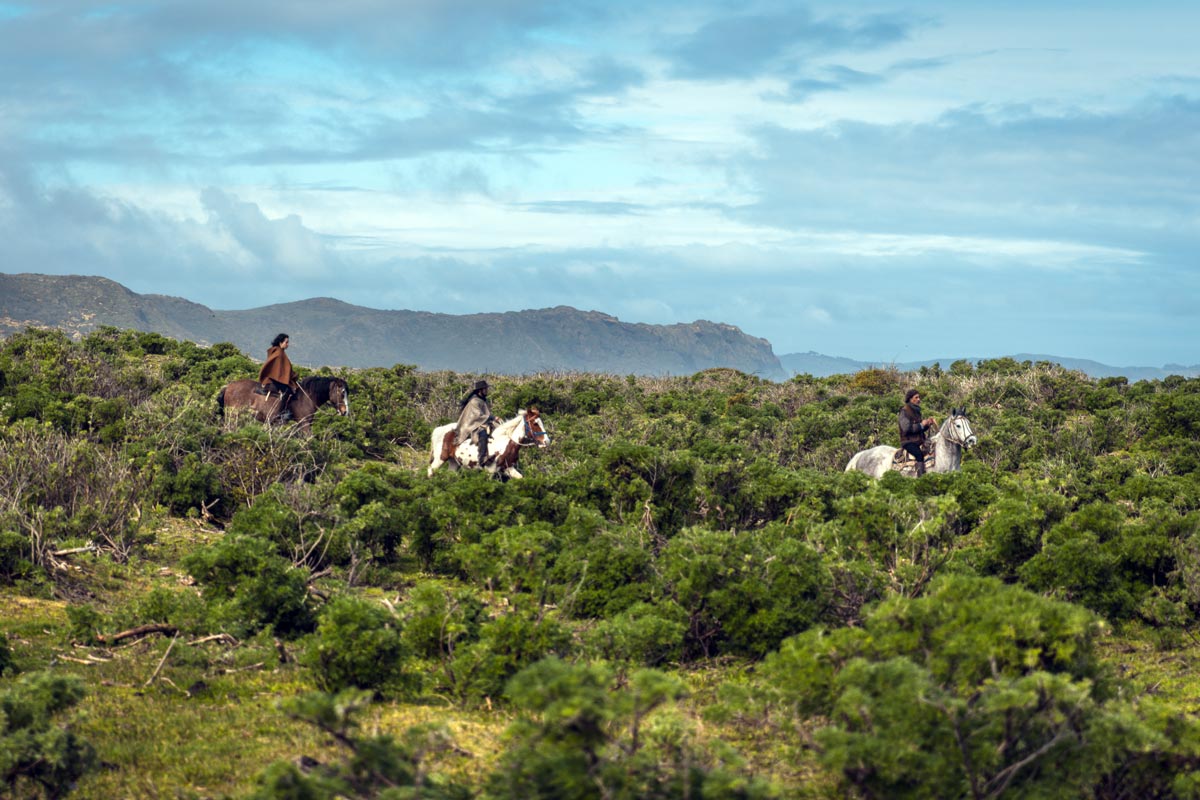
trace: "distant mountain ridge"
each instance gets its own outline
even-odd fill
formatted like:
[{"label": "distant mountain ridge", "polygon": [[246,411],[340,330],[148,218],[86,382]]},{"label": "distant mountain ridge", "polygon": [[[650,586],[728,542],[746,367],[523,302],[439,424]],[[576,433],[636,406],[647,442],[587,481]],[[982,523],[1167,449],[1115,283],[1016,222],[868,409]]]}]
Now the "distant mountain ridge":
[{"label": "distant mountain ridge", "polygon": [[[0,337],[32,327],[59,328],[78,338],[104,325],[157,333],[202,344],[230,342],[252,357],[261,358],[274,334],[285,330],[295,339],[291,355],[298,365],[364,367],[412,364],[424,370],[448,370],[473,373],[524,374],[545,371],[654,375],[684,375],[715,367],[727,367],[772,380],[784,380],[800,373],[821,377],[879,367],[911,371],[939,362],[944,369],[963,356],[901,363],[856,360],[811,352],[776,355],[769,341],[750,336],[734,326],[705,320],[671,325],[630,324],[598,311],[581,311],[567,306],[514,312],[455,315],[403,310],[379,310],[352,305],[332,298],[316,298],[246,310],[220,311],[174,296],[136,293],[104,277],[0,273]],[[1049,361],[1094,377],[1124,376],[1132,381],[1177,375],[1200,378],[1200,366],[1115,367],[1089,360],[1045,355],[1013,354],[1016,361]]]},{"label": "distant mountain ridge", "polygon": [[157,333],[202,344],[230,342],[252,357],[261,358],[272,338],[282,330],[294,339],[289,354],[297,364],[364,367],[412,364],[422,369],[480,373],[525,374],[543,371],[597,372],[614,374],[683,375],[714,367],[728,367],[771,379],[783,379],[785,374],[768,341],[747,335],[734,326],[706,321],[669,325],[626,323],[602,312],[577,310],[566,306],[515,312],[454,315],[402,310],[379,310],[356,306],[328,297],[236,311],[214,310],[181,298],[134,292],[104,277],[0,273],[0,334],[13,334],[31,326],[62,329],[78,337],[105,325]]},{"label": "distant mountain ridge", "polygon": [[[893,367],[903,372],[915,371],[923,367],[939,364],[946,370],[954,361],[961,360],[977,363],[985,359],[957,357],[897,363],[881,361],[861,361],[845,358],[828,356],[811,351],[806,353],[782,354],[779,358],[788,376],[808,374],[818,377],[825,377],[836,374],[852,374],[866,369]],[[1161,367],[1115,367],[1091,360],[1036,354],[1019,353],[1008,356],[1019,362],[1047,362],[1056,363],[1067,369],[1080,371],[1093,378],[1123,376],[1132,381],[1162,379],[1171,375],[1179,375],[1185,377],[1200,377],[1200,365],[1187,366],[1175,364],[1168,364]]]}]

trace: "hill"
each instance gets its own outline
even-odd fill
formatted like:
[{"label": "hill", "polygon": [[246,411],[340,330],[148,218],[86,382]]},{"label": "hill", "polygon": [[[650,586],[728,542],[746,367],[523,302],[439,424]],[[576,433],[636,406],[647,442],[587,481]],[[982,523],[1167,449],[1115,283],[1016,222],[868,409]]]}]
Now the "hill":
[{"label": "hill", "polygon": [[[946,369],[956,361],[963,360],[975,363],[985,359],[979,357],[969,358],[961,356],[897,363],[881,361],[863,361],[840,357],[829,356],[810,351],[803,353],[782,354],[778,357],[787,376],[807,374],[817,377],[826,377],[839,374],[851,374],[870,368],[884,368],[893,367],[902,372],[914,371],[937,364]],[[1093,378],[1123,376],[1131,381],[1161,379],[1171,375],[1190,377],[1200,376],[1200,365],[1187,366],[1176,364],[1168,364],[1161,367],[1133,366],[1112,366],[1091,360],[1040,354],[1017,353],[1007,356],[1017,361],[1035,364],[1041,362],[1058,364],[1067,369],[1079,371]]]},{"label": "hill", "polygon": [[62,328],[76,339],[103,326],[133,329],[206,344],[229,341],[246,353],[259,357],[275,334],[284,330],[293,338],[292,359],[300,365],[336,365],[362,368],[406,363],[428,370],[522,374],[544,371],[566,371],[648,375],[691,374],[711,367],[728,367],[775,380],[786,376],[768,341],[749,336],[734,326],[701,320],[686,324],[660,325],[625,323],[610,315],[563,306],[515,312],[455,315],[403,310],[375,310],[324,297],[239,311],[216,310],[176,297],[136,293],[105,277],[0,274],[0,334],[13,334],[30,327]]},{"label": "hill", "polygon": [[[177,340],[208,344],[231,342],[246,354],[259,358],[274,335],[284,330],[294,338],[293,361],[304,366],[333,365],[363,368],[408,363],[421,369],[516,375],[550,371],[646,375],[690,375],[708,368],[727,367],[778,382],[802,373],[822,378],[882,366],[910,372],[936,363],[946,368],[960,359],[975,363],[984,359],[958,356],[900,363],[857,360],[811,352],[776,355],[769,341],[748,335],[733,325],[702,320],[674,325],[629,324],[600,311],[584,311],[565,306],[514,312],[456,315],[404,310],[379,310],[349,304],[332,298],[317,298],[244,310],[215,310],[182,298],[156,294],[138,294],[107,278],[25,274],[0,274],[0,338],[32,327],[62,329],[77,339],[103,326],[159,333]],[[1009,357],[1019,361],[1056,363],[1094,378],[1124,376],[1132,381],[1178,376],[1200,377],[1200,365],[1113,366],[1090,360],[1019,352]]]}]

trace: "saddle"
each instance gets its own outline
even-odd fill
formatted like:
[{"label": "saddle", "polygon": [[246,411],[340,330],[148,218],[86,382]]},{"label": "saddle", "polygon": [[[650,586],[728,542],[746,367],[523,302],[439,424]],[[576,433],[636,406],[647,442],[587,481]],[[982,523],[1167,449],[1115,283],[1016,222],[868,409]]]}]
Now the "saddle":
[{"label": "saddle", "polygon": [[[903,449],[898,449],[894,455],[892,460],[891,469],[896,470],[903,470],[908,469],[915,470],[916,466],[916,459],[907,451]],[[925,468],[927,472],[932,471],[936,462],[936,460],[928,441],[922,445],[922,451],[924,455]]]}]

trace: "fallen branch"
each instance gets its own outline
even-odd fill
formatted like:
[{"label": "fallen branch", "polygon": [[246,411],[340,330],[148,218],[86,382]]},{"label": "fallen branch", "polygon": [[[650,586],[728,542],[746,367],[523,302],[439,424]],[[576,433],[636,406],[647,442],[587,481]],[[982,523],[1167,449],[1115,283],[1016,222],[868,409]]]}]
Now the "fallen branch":
[{"label": "fallen branch", "polygon": [[239,646],[240,642],[234,637],[227,633],[219,633],[196,639],[189,643],[192,646],[212,641],[222,641],[234,648]]},{"label": "fallen branch", "polygon": [[157,666],[153,674],[147,680],[143,686],[149,686],[158,675],[178,638],[177,632],[173,637],[166,651]]},{"label": "fallen branch", "polygon": [[222,674],[231,674],[246,671],[264,668],[265,662],[257,662],[257,663],[246,666],[235,668],[226,668],[222,670]]},{"label": "fallen branch", "polygon": [[49,554],[56,557],[87,552],[93,552],[99,549],[95,544],[90,544],[90,545],[82,547],[59,550],[52,552]]},{"label": "fallen branch", "polygon": [[96,639],[101,642],[106,643],[114,643],[130,637],[159,633],[166,635],[175,635],[178,631],[175,626],[167,624],[147,624],[108,636],[101,635],[97,634]]}]

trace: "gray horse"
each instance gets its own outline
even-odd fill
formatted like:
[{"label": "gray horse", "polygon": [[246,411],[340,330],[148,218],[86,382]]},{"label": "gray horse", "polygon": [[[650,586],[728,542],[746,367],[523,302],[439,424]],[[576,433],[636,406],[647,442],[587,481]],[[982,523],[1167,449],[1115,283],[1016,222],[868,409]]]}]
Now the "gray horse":
[{"label": "gray horse", "polygon": [[[935,463],[929,471],[942,473],[960,470],[963,450],[977,444],[977,438],[973,432],[965,410],[955,408],[931,440],[935,443]],[[855,453],[846,466],[845,471],[861,471],[875,478],[880,478],[893,468],[893,459],[899,449],[885,444]],[[898,470],[904,475],[915,476],[915,468],[911,463],[908,467]]]}]

